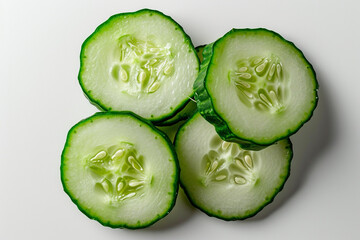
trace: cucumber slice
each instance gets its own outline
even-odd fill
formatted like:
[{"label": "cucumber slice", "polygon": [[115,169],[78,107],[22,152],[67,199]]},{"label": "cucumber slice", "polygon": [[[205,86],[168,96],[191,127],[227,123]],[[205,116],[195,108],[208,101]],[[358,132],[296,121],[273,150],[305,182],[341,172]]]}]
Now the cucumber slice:
[{"label": "cucumber slice", "polygon": [[290,164],[292,157],[292,145],[289,139],[282,140],[260,151],[251,151],[242,149],[237,143],[226,142],[221,139],[216,132],[213,125],[208,122],[197,113],[180,128],[175,139],[175,147],[178,157],[181,171],[180,174],[180,183],[193,205],[207,214],[221,219],[228,220],[244,219],[253,216],[273,200],[276,195],[283,187],[290,173]]},{"label": "cucumber slice", "polygon": [[148,122],[130,112],[109,112],[96,114],[78,123],[69,131],[62,155],[61,168],[61,179],[65,191],[81,211],[90,218],[98,221],[102,224],[109,227],[142,228],[150,225],[162,218],[171,210],[175,203],[178,189],[178,165],[176,155],[170,141],[167,137]]},{"label": "cucumber slice", "polygon": [[219,135],[226,141],[237,141],[245,148],[258,149],[262,146],[267,146],[294,133],[306,122],[310,119],[317,104],[317,93],[318,85],[314,71],[311,65],[305,58],[302,52],[292,43],[286,40],[276,33],[265,29],[233,29],[220,39],[206,47],[203,52],[204,58],[199,75],[194,85],[196,90],[195,97],[199,111],[208,121],[214,124]]},{"label": "cucumber slice", "polygon": [[91,102],[102,110],[109,111],[131,111],[151,121],[160,121],[169,118],[186,104],[188,100],[194,93],[192,87],[199,70],[199,62],[191,40],[184,32],[181,26],[176,23],[173,19],[155,10],[144,9],[136,12],[118,14],[111,17],[97,28],[93,34],[83,43],[80,56],[81,64],[78,78],[83,91]]}]

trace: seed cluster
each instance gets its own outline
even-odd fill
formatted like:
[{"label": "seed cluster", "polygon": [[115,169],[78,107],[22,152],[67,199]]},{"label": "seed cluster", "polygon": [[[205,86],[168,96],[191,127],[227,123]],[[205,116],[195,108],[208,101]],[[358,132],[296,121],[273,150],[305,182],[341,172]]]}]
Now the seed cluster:
[{"label": "seed cluster", "polygon": [[272,56],[270,57],[253,57],[239,60],[237,63],[237,68],[229,73],[229,77],[237,89],[237,93],[240,100],[248,107],[255,107],[258,111],[276,112],[280,112],[285,109],[286,95],[286,83],[284,79],[283,65],[277,56]]},{"label": "seed cluster", "polygon": [[132,197],[138,194],[140,189],[144,187],[145,179],[142,156],[137,156],[135,148],[132,144],[127,143],[120,146],[113,146],[104,150],[99,151],[96,155],[90,158],[87,163],[87,167],[91,172],[94,179],[96,189],[100,190],[107,198],[110,204],[116,204],[124,200]]},{"label": "seed cluster", "polygon": [[238,144],[224,141],[216,134],[210,142],[210,146],[211,150],[203,156],[202,163],[204,171],[204,180],[203,182],[206,186],[210,182],[226,182],[230,184],[244,185],[244,184],[253,182],[256,177],[254,171],[254,160],[256,152],[241,149]]},{"label": "seed cluster", "polygon": [[166,45],[165,47],[157,46],[150,41],[141,40],[129,35],[125,35],[119,39],[117,48],[116,48],[114,53],[116,61],[112,66],[110,70],[111,77],[121,85],[121,89],[131,95],[137,95],[141,93],[145,93],[149,94],[157,91],[161,85],[161,82],[167,77],[171,76],[174,72],[174,61],[171,52],[170,46]]}]

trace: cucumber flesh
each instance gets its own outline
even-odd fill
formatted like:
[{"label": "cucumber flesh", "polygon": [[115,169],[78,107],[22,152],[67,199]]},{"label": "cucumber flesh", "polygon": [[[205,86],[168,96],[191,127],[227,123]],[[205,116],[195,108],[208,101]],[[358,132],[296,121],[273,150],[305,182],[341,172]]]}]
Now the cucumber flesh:
[{"label": "cucumber flesh", "polygon": [[265,29],[233,29],[214,43],[206,46],[203,53],[204,57],[199,75],[194,85],[196,92],[195,97],[199,111],[208,121],[215,125],[217,131],[224,141],[237,141],[246,147],[255,149],[259,146],[267,146],[296,132],[305,122],[309,120],[317,104],[317,92],[318,86],[314,70],[301,51],[292,43],[286,40],[276,33]]},{"label": "cucumber flesh", "polygon": [[[176,115],[171,118],[161,122],[155,123],[158,126],[170,126],[179,122],[179,121],[186,120],[196,112],[197,110],[196,102],[192,99],[191,98],[184,108],[179,111]],[[202,45],[195,48],[195,49],[200,62],[201,63],[203,59],[203,57],[202,53],[205,46],[206,45]]]},{"label": "cucumber flesh", "polygon": [[131,228],[142,228],[154,223],[166,215],[174,206],[178,188],[178,165],[175,152],[169,139],[150,124],[134,114],[127,112],[109,112],[107,113],[99,113],[78,123],[69,131],[66,143],[62,154],[61,171],[61,179],[65,191],[82,212],[90,218],[98,221],[105,226]]},{"label": "cucumber flesh", "polygon": [[253,216],[273,200],[276,195],[283,187],[290,173],[290,164],[292,157],[292,145],[289,139],[282,140],[260,151],[252,151],[243,149],[236,143],[227,142],[222,140],[215,131],[214,126],[209,123],[197,113],[179,129],[175,139],[175,148],[178,154],[179,162],[181,170],[180,175],[180,183],[191,202],[198,208],[207,214],[221,219],[228,220],[244,219]]},{"label": "cucumber flesh", "polygon": [[107,111],[131,111],[151,121],[161,121],[170,117],[180,110],[194,93],[192,86],[199,71],[199,64],[194,47],[190,39],[183,30],[174,20],[158,11],[145,9],[135,12],[118,14],[111,17],[97,28],[95,32],[83,43],[80,56],[81,63],[79,74],[79,82],[84,92],[91,102],[102,110]]}]

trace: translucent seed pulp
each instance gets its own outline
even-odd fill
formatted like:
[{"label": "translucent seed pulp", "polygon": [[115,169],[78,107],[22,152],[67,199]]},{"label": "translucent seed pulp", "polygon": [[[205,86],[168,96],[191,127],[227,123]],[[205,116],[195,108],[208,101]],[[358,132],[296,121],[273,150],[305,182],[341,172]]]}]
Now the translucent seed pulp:
[{"label": "translucent seed pulp", "polygon": [[215,160],[211,165],[210,169],[208,174],[212,174],[216,169],[218,166],[218,161]]},{"label": "translucent seed pulp", "polygon": [[215,178],[218,182],[219,181],[226,179],[226,175],[220,175]]},{"label": "translucent seed pulp", "polygon": [[117,191],[120,192],[124,187],[124,183],[122,182],[118,182],[117,187]]},{"label": "translucent seed pulp", "polygon": [[145,82],[147,75],[145,71],[141,71],[138,75],[138,79],[139,83],[143,86],[145,85]]},{"label": "translucent seed pulp", "polygon": [[134,180],[130,180],[132,181],[129,181],[129,186],[134,187],[138,186],[144,183],[143,181]]},{"label": "translucent seed pulp", "polygon": [[245,155],[244,158],[246,164],[248,168],[252,168],[253,167],[253,163],[251,158],[250,155]]},{"label": "translucent seed pulp", "polygon": [[122,147],[115,147],[113,146],[98,152],[93,156],[88,159],[87,166],[93,177],[95,182],[94,187],[99,183],[103,190],[103,194],[109,199],[109,204],[116,204],[126,199],[128,199],[136,195],[139,190],[146,184],[143,164],[141,155],[138,157],[135,149],[132,144],[126,143],[119,145]]},{"label": "translucent seed pulp", "polygon": [[107,154],[105,151],[101,151],[95,155],[91,160],[97,160],[105,158]]},{"label": "translucent seed pulp", "polygon": [[[248,68],[246,67],[241,67],[237,70],[240,72],[244,72],[248,70]],[[251,74],[248,75],[251,77]]]},{"label": "translucent seed pulp", "polygon": [[153,83],[150,87],[148,91],[150,93],[152,93],[158,90],[160,86],[160,83],[158,82],[154,82],[156,83]]},{"label": "translucent seed pulp", "polygon": [[110,77],[115,80],[120,84],[122,92],[126,92],[127,94],[139,96],[142,94],[149,94],[154,93],[161,87],[161,83],[167,78],[173,75],[175,71],[174,60],[172,55],[170,45],[162,46],[158,46],[151,42],[152,41],[138,39],[130,35],[126,35],[119,38],[117,47],[114,51],[114,59],[115,63],[110,70]]},{"label": "translucent seed pulp", "polygon": [[118,150],[113,154],[111,158],[114,160],[115,159],[120,158],[124,155],[125,151],[124,149],[120,149]]},{"label": "translucent seed pulp", "polygon": [[245,178],[240,176],[236,176],[235,178],[234,176],[234,181],[237,185],[238,184],[242,185],[246,183],[246,179]]},{"label": "translucent seed pulp", "polygon": [[143,171],[143,169],[136,159],[132,156],[129,156],[128,158],[128,162],[130,163],[132,167],[138,171]]},{"label": "translucent seed pulp", "polygon": [[223,141],[222,145],[222,149],[225,150],[227,150],[229,147],[231,143],[229,142]]},{"label": "translucent seed pulp", "polygon": [[266,58],[265,61],[259,65],[255,68],[257,73],[262,73],[265,69],[267,65],[268,61]]},{"label": "translucent seed pulp", "polygon": [[121,68],[120,69],[120,79],[125,82],[128,81],[128,74],[125,69]]},{"label": "translucent seed pulp", "polygon": [[239,145],[235,143],[228,142],[221,140],[219,136],[217,135],[210,139],[209,145],[211,150],[208,153],[204,155],[202,161],[203,161],[201,165],[204,167],[204,180],[201,181],[206,186],[212,182],[218,182],[218,183],[242,185],[252,182],[256,179],[256,175],[254,171],[254,155],[257,153],[250,151],[241,149]]},{"label": "translucent seed pulp", "polygon": [[248,107],[252,107],[262,112],[279,113],[285,110],[287,98],[282,97],[282,93],[287,91],[287,86],[288,82],[285,81],[282,64],[279,58],[273,55],[269,57],[253,57],[239,60],[237,63],[237,68],[230,71],[229,78],[234,84],[240,101]]}]

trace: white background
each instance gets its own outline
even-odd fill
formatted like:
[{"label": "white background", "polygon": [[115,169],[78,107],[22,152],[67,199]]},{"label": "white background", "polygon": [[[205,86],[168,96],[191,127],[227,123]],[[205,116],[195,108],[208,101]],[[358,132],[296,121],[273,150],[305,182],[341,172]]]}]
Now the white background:
[{"label": "white background", "polygon": [[[360,6],[359,1],[306,1],[253,1],[228,0],[144,1],[66,0],[60,1],[30,0],[0,0],[0,7],[0,235],[0,239],[128,239],[243,239],[360,239],[360,151],[359,137],[360,110]],[[320,86],[319,95],[320,101],[313,117],[292,139],[294,146],[294,156],[291,175],[283,191],[276,197],[274,202],[256,216],[245,221],[227,222],[209,217],[192,207],[181,191],[175,207],[169,215],[149,228],[140,230],[112,229],[101,225],[82,214],[63,191],[60,179],[60,155],[70,126],[98,111],[84,97],[77,81],[80,47],[85,38],[91,34],[98,25],[115,13],[133,11],[146,7],[159,10],[173,17],[191,37],[195,46],[214,41],[232,28],[249,28],[264,27],[274,30],[298,46],[315,68]]]}]

